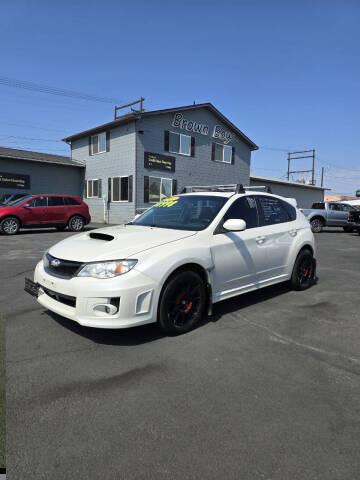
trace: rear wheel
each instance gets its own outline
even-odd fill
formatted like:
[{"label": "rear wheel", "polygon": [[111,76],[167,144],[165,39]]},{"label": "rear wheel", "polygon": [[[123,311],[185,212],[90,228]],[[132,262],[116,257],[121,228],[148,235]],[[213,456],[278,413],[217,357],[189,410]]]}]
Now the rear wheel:
[{"label": "rear wheel", "polygon": [[161,329],[168,334],[175,335],[184,333],[196,327],[203,315],[206,304],[206,290],[203,280],[199,274],[193,271],[184,271],[177,274],[165,285],[160,301],[158,313],[158,322]]},{"label": "rear wheel", "polygon": [[4,219],[3,219],[0,224],[0,232],[6,235],[13,235],[17,234],[20,228],[20,223],[18,219],[14,217],[8,217]]},{"label": "rear wheel", "polygon": [[310,222],[312,232],[315,233],[319,233],[322,231],[323,225],[323,221],[317,217]]},{"label": "rear wheel", "polygon": [[300,251],[295,262],[291,278],[291,285],[293,289],[298,290],[304,290],[308,288],[313,284],[315,276],[315,264],[312,252],[307,249]]},{"label": "rear wheel", "polygon": [[84,221],[83,217],[82,217],[78,215],[73,215],[75,216],[71,217],[68,223],[68,226],[71,231],[77,232],[82,231],[85,225],[85,221]]}]

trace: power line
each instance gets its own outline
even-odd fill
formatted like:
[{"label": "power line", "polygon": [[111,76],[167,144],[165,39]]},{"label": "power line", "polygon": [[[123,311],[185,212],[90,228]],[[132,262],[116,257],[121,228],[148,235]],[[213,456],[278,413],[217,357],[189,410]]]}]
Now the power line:
[{"label": "power line", "polygon": [[4,135],[0,135],[1,138],[6,139],[17,139],[33,141],[53,142],[60,143],[61,141],[62,140],[50,139],[38,138],[19,136],[11,136],[13,135],[8,136]]},{"label": "power line", "polygon": [[124,101],[116,98],[98,96],[71,90],[48,86],[49,85],[38,84],[22,80],[13,79],[6,77],[0,76],[0,85],[9,87],[14,88],[54,95],[70,98],[74,98],[82,100],[113,104],[120,103],[124,103]]}]

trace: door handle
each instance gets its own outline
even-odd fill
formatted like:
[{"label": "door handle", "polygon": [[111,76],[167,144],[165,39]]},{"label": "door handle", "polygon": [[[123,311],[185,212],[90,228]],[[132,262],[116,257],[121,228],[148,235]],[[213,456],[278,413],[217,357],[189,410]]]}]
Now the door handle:
[{"label": "door handle", "polygon": [[256,237],[256,242],[259,244],[261,244],[265,242],[266,238],[265,236],[258,236],[260,237]]},{"label": "door handle", "polygon": [[297,235],[297,231],[296,230],[293,230],[289,231],[289,234],[293,237],[295,237]]}]

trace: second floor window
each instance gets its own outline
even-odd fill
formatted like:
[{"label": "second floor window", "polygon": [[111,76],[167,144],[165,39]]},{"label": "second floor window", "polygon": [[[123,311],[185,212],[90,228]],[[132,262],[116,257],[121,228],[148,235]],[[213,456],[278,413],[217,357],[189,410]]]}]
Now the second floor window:
[{"label": "second floor window", "polygon": [[97,134],[91,137],[91,153],[92,155],[100,153],[106,152],[106,132],[105,132]]},{"label": "second floor window", "polygon": [[165,131],[164,134],[165,135],[164,142],[164,150],[171,153],[175,153],[193,157],[195,154],[195,138],[188,135],[173,132]]},{"label": "second floor window", "polygon": [[229,164],[233,163],[234,159],[234,150],[232,146],[220,144],[218,143],[213,143],[212,146],[212,160],[214,161],[221,162]]}]

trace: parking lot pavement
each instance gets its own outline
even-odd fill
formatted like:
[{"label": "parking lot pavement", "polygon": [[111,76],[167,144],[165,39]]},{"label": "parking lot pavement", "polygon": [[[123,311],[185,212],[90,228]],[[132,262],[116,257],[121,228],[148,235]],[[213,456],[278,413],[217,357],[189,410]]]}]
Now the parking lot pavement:
[{"label": "parking lot pavement", "polygon": [[360,464],[360,317],[358,304],[360,279],[360,237],[356,234],[346,234],[334,229],[317,235],[318,253],[318,283],[305,292],[290,292],[285,284],[273,287],[217,304],[214,316],[193,332],[177,337],[165,337],[152,325],[126,330],[115,331],[88,329],[46,311],[23,291],[24,275],[31,275],[36,262],[50,245],[72,233],[61,232],[28,232],[12,237],[0,237],[1,275],[1,303],[7,323],[7,479],[176,479],[221,479],[352,480],[359,478]]}]

